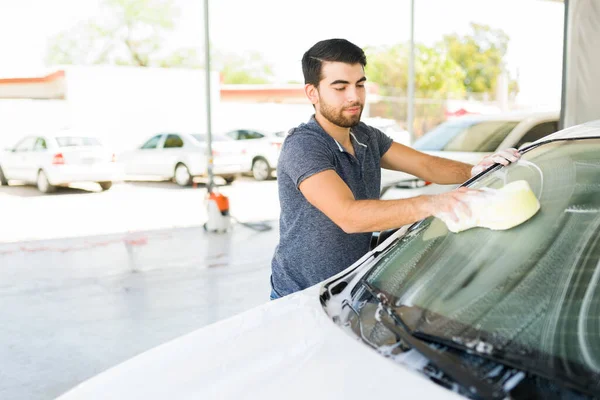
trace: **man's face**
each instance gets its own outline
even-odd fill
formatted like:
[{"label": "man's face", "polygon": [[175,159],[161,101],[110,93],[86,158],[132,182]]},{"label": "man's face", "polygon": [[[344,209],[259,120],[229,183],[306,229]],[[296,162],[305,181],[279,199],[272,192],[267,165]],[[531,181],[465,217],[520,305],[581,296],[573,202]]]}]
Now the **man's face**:
[{"label": "man's face", "polygon": [[325,118],[332,123],[340,127],[349,128],[359,124],[366,97],[365,86],[366,78],[364,74],[364,70],[361,64],[348,64],[340,62],[324,62],[322,66],[322,78],[316,91],[316,95],[311,100],[315,106],[316,112],[321,114]]}]

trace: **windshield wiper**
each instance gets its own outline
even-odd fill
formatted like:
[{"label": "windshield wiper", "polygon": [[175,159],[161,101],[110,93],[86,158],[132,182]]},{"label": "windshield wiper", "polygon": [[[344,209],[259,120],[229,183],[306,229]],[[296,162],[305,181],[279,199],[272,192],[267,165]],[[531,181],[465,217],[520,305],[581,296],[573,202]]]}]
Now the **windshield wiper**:
[{"label": "windshield wiper", "polygon": [[493,384],[481,377],[475,372],[467,368],[461,360],[456,356],[450,353],[442,352],[433,348],[426,342],[416,337],[412,331],[390,305],[387,295],[367,282],[363,280],[362,285],[377,301],[383,312],[379,312],[376,318],[380,322],[395,335],[397,340],[402,341],[402,343],[418,352],[426,358],[434,365],[477,398],[486,399],[501,399],[509,397],[502,387]]}]

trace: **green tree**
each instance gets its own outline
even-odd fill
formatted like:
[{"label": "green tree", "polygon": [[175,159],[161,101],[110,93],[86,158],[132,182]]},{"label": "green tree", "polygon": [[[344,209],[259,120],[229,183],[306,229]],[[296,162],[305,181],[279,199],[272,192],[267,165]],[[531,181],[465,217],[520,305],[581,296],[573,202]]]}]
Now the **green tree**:
[{"label": "green tree", "polygon": [[[446,97],[464,94],[465,90],[463,83],[464,73],[459,65],[448,57],[446,53],[419,43],[415,48],[415,86],[417,97]],[[404,44],[400,44],[391,47],[383,48],[367,48],[368,61],[366,72],[369,80],[379,84],[382,95],[391,95],[400,92],[404,93],[408,84],[408,59],[409,55],[408,46]]]},{"label": "green tree", "polygon": [[[456,34],[446,35],[438,46],[443,51],[461,67],[465,74],[463,80],[466,91],[470,93],[495,93],[497,79],[504,67],[504,58],[508,49],[509,37],[505,32],[499,29],[493,29],[486,25],[471,23],[472,33],[462,36]],[[510,87],[516,90],[516,82],[509,82]]]},{"label": "green tree", "polygon": [[408,54],[407,46],[403,44],[396,44],[398,45],[383,47],[367,47],[365,51],[368,61],[365,72],[370,82],[378,84],[382,95],[390,95],[394,94],[394,88],[406,88],[408,80]]},{"label": "green tree", "polygon": [[265,84],[270,82],[274,74],[271,65],[264,60],[261,54],[257,52],[251,52],[244,54],[215,54],[215,65],[221,69],[223,83],[230,84]]},{"label": "green tree", "polygon": [[179,49],[170,54],[164,49],[163,40],[166,33],[173,30],[179,11],[171,0],[105,0],[101,9],[102,17],[81,23],[69,30],[60,33],[50,40],[47,56],[47,64],[108,64],[145,66],[199,66],[199,58],[195,49]]},{"label": "green tree", "polygon": [[[465,35],[445,35],[441,41],[431,46],[415,44],[415,88],[417,96],[430,98],[462,96],[466,93],[487,93],[494,97],[497,79],[504,67],[504,58],[508,49],[509,36],[501,30],[489,28],[489,26],[471,23],[472,32]],[[398,44],[390,47],[368,47],[366,51],[368,58],[367,72],[369,79],[379,85],[383,95],[404,94],[408,85],[408,66],[409,52],[407,44]],[[518,82],[509,78],[509,87],[511,92],[518,92]]]}]

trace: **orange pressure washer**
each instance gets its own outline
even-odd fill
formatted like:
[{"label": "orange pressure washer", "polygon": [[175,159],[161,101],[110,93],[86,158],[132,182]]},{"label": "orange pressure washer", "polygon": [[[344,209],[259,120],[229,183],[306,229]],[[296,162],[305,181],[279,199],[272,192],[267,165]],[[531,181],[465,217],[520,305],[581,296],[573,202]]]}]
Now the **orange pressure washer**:
[{"label": "orange pressure washer", "polygon": [[231,219],[229,211],[229,199],[221,193],[209,191],[207,197],[207,207],[208,219],[204,226],[205,230],[213,232],[226,232],[229,228],[231,224]]}]

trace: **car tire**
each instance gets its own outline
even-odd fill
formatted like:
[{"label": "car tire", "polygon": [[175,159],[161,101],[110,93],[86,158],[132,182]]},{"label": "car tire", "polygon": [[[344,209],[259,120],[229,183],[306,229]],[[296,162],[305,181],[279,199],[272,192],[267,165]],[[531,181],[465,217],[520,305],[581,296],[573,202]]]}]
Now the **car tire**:
[{"label": "car tire", "polygon": [[0,185],[8,186],[8,181],[5,176],[1,167],[0,168]]},{"label": "car tire", "polygon": [[236,176],[224,176],[223,178],[225,181],[227,185],[229,185],[233,183],[234,180],[235,182]]},{"label": "car tire", "polygon": [[41,169],[38,173],[37,181],[36,182],[38,190],[43,193],[51,193],[56,191],[56,186],[53,185],[49,182],[45,172]]},{"label": "car tire", "polygon": [[109,190],[112,186],[113,183],[109,181],[105,182],[98,182],[98,183],[102,190],[103,191]]},{"label": "car tire", "polygon": [[192,183],[192,177],[187,166],[182,163],[178,163],[175,168],[174,173],[174,179],[177,184],[182,187],[190,186]]},{"label": "car tire", "polygon": [[269,179],[272,175],[272,170],[270,165],[266,159],[262,157],[257,157],[252,164],[252,174],[255,180],[260,181],[264,181]]}]

